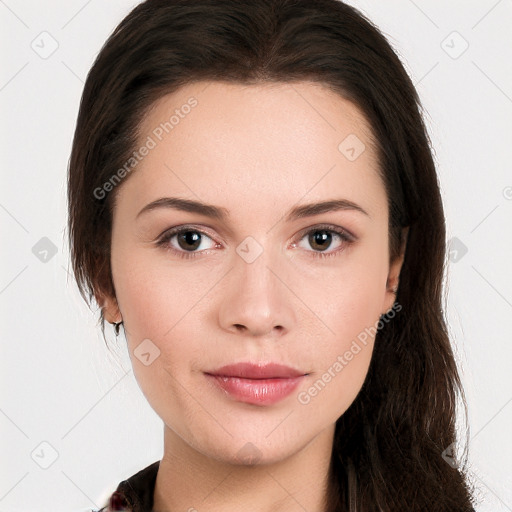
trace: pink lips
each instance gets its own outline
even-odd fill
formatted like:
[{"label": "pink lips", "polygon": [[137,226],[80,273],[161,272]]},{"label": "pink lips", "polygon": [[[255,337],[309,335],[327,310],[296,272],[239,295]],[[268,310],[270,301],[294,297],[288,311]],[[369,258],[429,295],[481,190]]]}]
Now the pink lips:
[{"label": "pink lips", "polygon": [[232,365],[227,365],[210,372],[205,372],[206,376],[235,399],[247,403],[261,405],[270,405],[283,399],[294,391],[306,374],[286,366],[272,363],[261,365],[250,363],[240,363]]}]

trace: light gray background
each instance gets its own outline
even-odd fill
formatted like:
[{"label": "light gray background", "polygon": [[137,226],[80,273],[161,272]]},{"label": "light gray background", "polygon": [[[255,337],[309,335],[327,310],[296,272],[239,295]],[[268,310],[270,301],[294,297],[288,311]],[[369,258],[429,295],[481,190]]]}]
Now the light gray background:
[{"label": "light gray background", "polygon": [[[158,459],[162,453],[162,423],[145,400],[134,378],[121,336],[117,358],[108,353],[96,323],[98,312],[90,312],[80,297],[69,268],[66,220],[66,170],[83,82],[97,52],[114,27],[138,1],[56,0],[47,3],[33,0],[0,0],[0,22],[2,38],[2,65],[0,71],[0,102],[2,111],[0,221],[2,228],[2,259],[0,285],[2,336],[0,418],[1,445],[0,512],[35,511],[84,511],[101,506],[118,482]],[[424,105],[442,187],[451,251],[448,273],[447,313],[469,405],[470,457],[474,483],[479,489],[479,512],[512,511],[512,382],[510,369],[512,360],[512,162],[512,1],[352,0],[351,4],[361,9],[383,30],[411,73]],[[43,253],[51,244],[56,252]]]}]

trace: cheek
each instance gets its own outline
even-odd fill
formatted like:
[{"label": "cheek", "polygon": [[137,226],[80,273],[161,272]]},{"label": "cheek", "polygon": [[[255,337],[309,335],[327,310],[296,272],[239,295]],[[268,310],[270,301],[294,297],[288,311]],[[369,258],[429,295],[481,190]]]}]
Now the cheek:
[{"label": "cheek", "polygon": [[319,371],[312,375],[307,385],[300,392],[297,397],[298,401],[305,409],[309,417],[322,418],[323,422],[334,423],[350,407],[360,390],[366,377],[370,362],[373,348],[373,340],[367,340],[365,344],[348,344],[347,350],[340,350],[329,359],[329,364]]},{"label": "cheek", "polygon": [[211,275],[191,267],[187,270],[180,268],[172,268],[172,262],[166,262],[163,257],[159,257],[157,261],[147,251],[148,255],[143,254],[138,257],[133,256],[119,264],[113,271],[116,290],[126,329],[134,339],[150,338],[157,343],[174,335],[185,324],[192,324],[189,315],[194,315],[194,311],[204,294]]},{"label": "cheek", "polygon": [[[174,397],[181,396],[179,383],[184,382],[190,369],[196,369],[200,366],[195,362],[204,359],[205,330],[203,322],[197,320],[201,313],[201,299],[205,293],[204,289],[197,286],[208,278],[170,268],[166,265],[157,266],[154,262],[131,256],[112,269],[120,308],[122,312],[129,352],[135,375],[144,393],[153,405],[159,396]],[[143,364],[152,361],[149,365]]]},{"label": "cheek", "polygon": [[313,336],[315,342],[308,350],[309,360],[315,363],[311,365],[314,372],[298,398],[300,403],[308,408],[309,414],[323,416],[329,411],[330,419],[334,421],[345,412],[356,397],[364,382],[369,368],[380,317],[387,271],[385,252],[368,252],[362,253],[335,276],[324,289],[326,293],[322,294],[316,293],[316,302],[318,315],[329,329],[323,329],[323,336]]},{"label": "cheek", "polygon": [[134,375],[142,392],[157,415],[179,432],[186,433],[195,405],[189,393],[195,394],[191,382],[191,371],[200,367],[199,362],[204,355],[204,333],[194,331],[194,326],[197,322],[187,322],[187,313],[192,307],[176,298],[170,303],[169,294],[147,283],[141,286],[140,293],[134,294],[126,304],[126,317],[130,319],[129,328],[126,332],[127,343]]},{"label": "cheek", "polygon": [[324,418],[328,415],[330,421],[335,421],[347,410],[358,394],[365,380],[371,360],[380,315],[376,298],[377,288],[369,285],[351,288],[337,296],[332,311],[326,321],[333,332],[329,332],[321,337],[316,337],[316,343],[309,348],[307,357],[311,364],[312,373],[297,398],[300,404],[306,407],[312,417]]},{"label": "cheek", "polygon": [[[323,363],[327,363],[326,358],[347,350],[352,340],[376,324],[382,312],[382,305],[385,294],[385,287],[387,272],[386,254],[383,250],[369,251],[354,253],[345,259],[339,267],[335,269],[329,274],[322,275],[316,280],[310,279],[302,281],[302,289],[304,300],[317,317],[316,331],[318,331],[320,344],[316,344],[316,354],[323,354]],[[312,333],[316,330],[311,326]]]}]

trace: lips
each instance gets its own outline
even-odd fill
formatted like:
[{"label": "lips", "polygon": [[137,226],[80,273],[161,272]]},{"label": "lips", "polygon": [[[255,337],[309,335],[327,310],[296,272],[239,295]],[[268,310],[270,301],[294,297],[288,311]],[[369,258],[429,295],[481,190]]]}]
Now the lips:
[{"label": "lips", "polygon": [[207,374],[226,377],[235,377],[247,379],[264,379],[287,378],[292,378],[301,376],[306,374],[293,368],[284,365],[272,363],[261,364],[247,363],[236,363],[238,364],[227,365],[210,372],[206,372]]},{"label": "lips", "polygon": [[210,372],[205,372],[205,376],[228,397],[236,401],[256,405],[271,405],[284,399],[295,390],[307,374],[287,366],[273,363],[260,364],[246,363],[239,363],[222,367]]}]

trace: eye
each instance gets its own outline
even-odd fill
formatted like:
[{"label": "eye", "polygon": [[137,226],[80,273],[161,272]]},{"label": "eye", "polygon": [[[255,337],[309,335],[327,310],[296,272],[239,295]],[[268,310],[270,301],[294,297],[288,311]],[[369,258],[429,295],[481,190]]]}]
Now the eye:
[{"label": "eye", "polygon": [[[202,252],[211,248],[218,246],[205,232],[190,226],[181,226],[167,231],[157,242],[157,246],[162,247],[182,257],[194,257],[196,252]],[[212,247],[204,247],[205,240],[209,240],[213,243]]]},{"label": "eye", "polygon": [[[313,257],[321,257],[336,256],[348,246],[355,241],[355,237],[343,229],[335,226],[327,225],[320,226],[317,226],[302,233],[301,236],[300,241],[305,240],[313,250],[307,252],[313,252]],[[336,239],[340,242],[340,247],[339,249],[328,252],[327,251]],[[297,247],[296,243],[292,246]]]},{"label": "eye", "polygon": [[[171,229],[163,234],[156,243],[157,247],[161,247],[183,258],[189,258],[196,257],[198,254],[220,246],[220,244],[214,242],[212,238],[203,231],[192,226],[179,226]],[[319,225],[302,232],[299,236],[299,242],[305,240],[314,249],[305,251],[312,253],[313,257],[322,257],[335,256],[342,252],[345,248],[356,241],[356,237],[342,228],[330,225]],[[328,252],[328,250],[336,239],[340,245],[340,248]],[[303,246],[293,242],[292,247]],[[206,242],[210,240],[210,248]],[[207,246],[204,247],[205,242]]]}]

